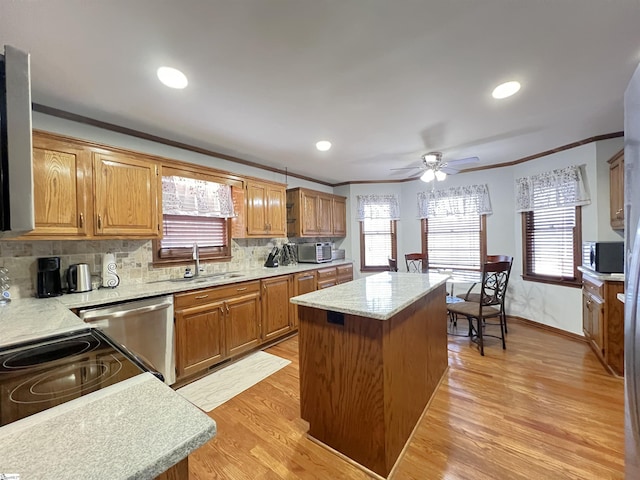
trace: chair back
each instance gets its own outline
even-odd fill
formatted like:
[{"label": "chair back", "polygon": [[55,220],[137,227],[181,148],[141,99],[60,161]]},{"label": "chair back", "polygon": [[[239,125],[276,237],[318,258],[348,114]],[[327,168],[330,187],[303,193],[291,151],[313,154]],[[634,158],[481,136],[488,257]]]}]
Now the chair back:
[{"label": "chair back", "polygon": [[480,302],[480,309],[485,306],[499,306],[503,308],[512,262],[510,261],[500,261],[496,262],[488,262],[483,265],[482,276],[482,280]]},{"label": "chair back", "polygon": [[405,259],[407,271],[411,273],[421,273],[426,271],[428,266],[427,262],[427,258],[425,254],[419,253],[410,253],[405,255]]},{"label": "chair back", "polygon": [[396,272],[398,271],[397,262],[397,260],[392,258],[389,258],[388,261],[389,267],[389,271]]}]

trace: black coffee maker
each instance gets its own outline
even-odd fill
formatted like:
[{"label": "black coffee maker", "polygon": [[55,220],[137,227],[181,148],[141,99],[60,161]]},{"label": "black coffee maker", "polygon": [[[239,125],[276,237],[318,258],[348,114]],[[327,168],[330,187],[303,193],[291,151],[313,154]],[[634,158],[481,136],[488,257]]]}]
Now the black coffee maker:
[{"label": "black coffee maker", "polygon": [[62,295],[60,268],[60,257],[45,257],[37,259],[37,288],[36,297],[41,298],[52,297]]}]

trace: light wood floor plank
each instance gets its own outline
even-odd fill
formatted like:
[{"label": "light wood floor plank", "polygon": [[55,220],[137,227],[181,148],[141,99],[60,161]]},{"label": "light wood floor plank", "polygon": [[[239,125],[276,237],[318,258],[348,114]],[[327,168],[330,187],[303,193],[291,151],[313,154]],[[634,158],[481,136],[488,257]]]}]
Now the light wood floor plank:
[{"label": "light wood floor plank", "polygon": [[[449,371],[394,473],[394,480],[467,479],[481,480],[510,479],[624,479],[624,413],[623,380],[608,375],[586,344],[522,324],[510,322],[506,351],[490,339],[483,358],[465,337],[449,337]],[[291,360],[291,364],[211,412],[218,425],[218,436],[190,456],[190,472],[193,479],[271,480],[290,479],[368,479],[368,475],[306,438],[307,424],[300,418],[297,341],[295,337],[268,349],[269,353]]]}]

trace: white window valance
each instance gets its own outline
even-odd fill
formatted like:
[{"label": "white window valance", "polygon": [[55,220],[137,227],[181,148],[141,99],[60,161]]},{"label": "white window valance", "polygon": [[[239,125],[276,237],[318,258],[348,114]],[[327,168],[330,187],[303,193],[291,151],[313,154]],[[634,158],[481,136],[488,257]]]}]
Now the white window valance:
[{"label": "white window valance", "polygon": [[365,218],[372,219],[399,220],[400,216],[400,212],[398,198],[395,194],[388,195],[357,195],[357,220],[362,222]]},{"label": "white window valance", "polygon": [[212,182],[177,176],[162,176],[162,184],[163,214],[172,215],[227,218],[234,216],[231,186]]},{"label": "white window valance", "polygon": [[442,217],[473,214],[486,215],[492,214],[492,209],[487,184],[447,188],[443,190],[434,190],[427,192],[418,192],[418,215],[420,219],[425,218]]},{"label": "white window valance", "polygon": [[591,203],[588,188],[585,181],[585,165],[563,168],[527,177],[517,178],[516,183],[516,211],[521,212],[546,209],[551,208],[586,205]]}]

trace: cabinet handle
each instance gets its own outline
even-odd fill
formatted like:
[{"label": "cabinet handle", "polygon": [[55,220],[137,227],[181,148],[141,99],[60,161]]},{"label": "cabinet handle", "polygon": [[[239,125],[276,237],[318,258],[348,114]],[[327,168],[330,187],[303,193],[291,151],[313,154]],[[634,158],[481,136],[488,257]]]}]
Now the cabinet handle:
[{"label": "cabinet handle", "polygon": [[230,310],[228,304],[226,306],[226,312],[228,316],[230,312]]},{"label": "cabinet handle", "polygon": [[84,227],[84,217],[82,211],[79,215],[79,227],[82,228]]},{"label": "cabinet handle", "polygon": [[209,296],[207,293],[206,295],[201,295],[193,297],[196,299],[204,299],[208,297]]},{"label": "cabinet handle", "polygon": [[221,305],[220,309],[221,315],[224,315],[224,309]]},{"label": "cabinet handle", "polygon": [[101,230],[102,228],[102,224],[101,215],[98,215],[98,229]]},{"label": "cabinet handle", "polygon": [[306,276],[300,277],[299,276],[298,281],[304,280],[311,279],[313,278],[313,275],[310,275]]},{"label": "cabinet handle", "polygon": [[[238,293],[239,292],[247,290],[247,287],[243,287],[241,288],[237,288]],[[265,287],[266,289],[266,284]]]}]

